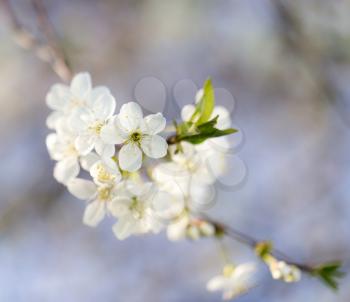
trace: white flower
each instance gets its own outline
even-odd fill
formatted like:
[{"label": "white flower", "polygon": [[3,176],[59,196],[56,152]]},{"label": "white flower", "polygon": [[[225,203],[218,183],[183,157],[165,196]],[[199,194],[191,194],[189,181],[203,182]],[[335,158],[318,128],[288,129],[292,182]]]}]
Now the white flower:
[{"label": "white flower", "polygon": [[111,159],[104,159],[103,161],[101,160],[97,161],[96,163],[91,166],[90,173],[95,183],[102,186],[105,185],[112,185],[115,183],[120,181],[122,177],[120,172],[115,162]]},{"label": "white flower", "polygon": [[74,178],[80,173],[80,168],[79,161],[84,170],[89,170],[91,165],[95,163],[98,159],[97,155],[93,153],[88,154],[85,156],[80,156],[79,153],[74,144],[76,137],[67,125],[65,119],[61,119],[57,121],[56,128],[57,132],[49,134],[46,139],[47,148],[51,158],[58,161],[54,169],[54,176],[57,181],[66,184],[70,180]]},{"label": "white flower", "polygon": [[214,291],[223,290],[223,299],[228,300],[232,299],[248,291],[252,287],[254,282],[253,275],[256,270],[256,265],[253,263],[246,263],[235,267],[232,265],[227,265],[224,267],[223,274],[212,278],[207,284],[207,290]]},{"label": "white flower", "polygon": [[74,146],[74,140],[69,136],[60,136],[56,133],[52,133],[47,136],[46,140],[46,144],[51,158],[58,161],[55,166],[54,171],[54,176],[57,181],[62,183],[66,183],[70,180],[74,178],[78,175],[80,170],[79,161],[79,156]]},{"label": "white flower", "polygon": [[113,201],[118,194],[118,189],[117,184],[121,179],[120,173],[116,166],[114,168],[105,164],[101,161],[94,164],[91,169],[91,173],[93,177],[97,182],[97,184],[91,181],[78,178],[69,181],[67,185],[69,191],[75,196],[80,199],[89,201],[84,213],[83,222],[87,225],[95,227],[103,220],[107,213],[113,214]]},{"label": "white flower", "polygon": [[181,168],[183,172],[187,172],[191,176],[193,180],[199,183],[206,184],[212,184],[216,181],[217,177],[223,174],[226,170],[226,158],[224,153],[220,152],[216,152],[216,150],[208,147],[201,149],[198,147],[206,143],[205,142],[199,145],[194,145],[187,142],[181,142],[181,149],[178,153],[176,150],[177,146],[173,145],[169,147],[169,151],[172,161]]},{"label": "white flower", "polygon": [[139,183],[131,181],[126,181],[118,184],[118,195],[114,198],[112,207],[113,209],[113,213],[118,219],[117,223],[113,226],[114,235],[119,239],[122,240],[133,234],[143,234],[151,231],[155,232],[159,232],[163,226],[154,212],[154,205],[159,202],[164,203],[163,195],[159,195],[157,188],[151,183]]},{"label": "white flower", "polygon": [[289,264],[283,261],[280,261],[276,259],[270,255],[266,255],[264,260],[268,265],[273,279],[280,280],[281,280],[288,283],[300,281],[301,277],[301,272],[299,268],[294,265]]},{"label": "white flower", "polygon": [[200,212],[211,207],[215,199],[216,192],[214,186],[199,182],[197,178],[194,177],[174,162],[159,163],[151,172],[152,179],[156,182],[159,188],[164,191],[168,192],[173,195],[180,196],[185,200],[184,208],[190,209],[193,212]]},{"label": "white flower", "polygon": [[77,73],[72,80],[70,86],[67,86],[63,84],[57,84],[53,85],[46,97],[46,102],[48,106],[54,111],[49,116],[47,120],[47,124],[50,129],[56,128],[56,123],[63,117],[67,117],[75,108],[79,108],[85,106],[87,100],[90,96],[92,90],[91,83],[91,76],[87,73]]},{"label": "white flower", "polygon": [[165,129],[166,121],[161,113],[153,114],[143,118],[143,114],[139,105],[134,102],[130,102],[123,105],[118,116],[114,117],[101,131],[101,136],[105,143],[122,144],[123,145],[119,153],[119,164],[122,170],[133,172],[138,170],[142,164],[142,152],[151,158],[160,158],[165,156],[167,152],[167,144],[164,138],[158,135],[156,135]]},{"label": "white flower", "polygon": [[203,237],[207,237],[215,235],[215,227],[210,223],[204,220],[192,217],[191,214],[186,211],[181,215],[172,223],[167,227],[167,235],[168,239],[172,241],[176,241],[181,239],[188,238],[195,240]]},{"label": "white flower", "polygon": [[114,114],[116,103],[114,98],[108,90],[101,88],[100,89],[96,89],[91,92],[85,106],[74,110],[70,118],[70,125],[73,130],[77,132],[77,137],[75,141],[75,145],[80,154],[85,155],[91,152],[94,148],[98,154],[109,158],[113,156],[115,151],[113,143],[103,142],[100,135],[102,127],[107,124],[108,119]]}]

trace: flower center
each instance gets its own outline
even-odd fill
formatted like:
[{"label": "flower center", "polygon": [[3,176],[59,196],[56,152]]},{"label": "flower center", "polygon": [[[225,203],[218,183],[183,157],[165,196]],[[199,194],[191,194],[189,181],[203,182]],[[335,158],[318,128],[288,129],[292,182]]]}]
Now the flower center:
[{"label": "flower center", "polygon": [[101,182],[110,182],[115,180],[115,175],[112,174],[107,171],[103,165],[98,165],[97,170],[98,168],[98,180]]},{"label": "flower center", "polygon": [[130,135],[130,140],[136,143],[139,143],[140,142],[142,137],[141,133],[137,132],[135,132]]},{"label": "flower center", "polygon": [[143,217],[144,213],[144,208],[143,203],[139,202],[137,198],[138,197],[132,197],[132,201],[129,207],[130,211],[131,211],[134,218],[137,219],[141,219]]},{"label": "flower center", "polygon": [[227,266],[226,264],[223,270],[223,274],[225,277],[229,277],[232,276],[233,273],[235,268],[234,267],[233,265],[229,264]]},{"label": "flower center", "polygon": [[110,197],[111,189],[112,188],[105,187],[101,187],[103,188],[98,188],[98,199],[101,201],[108,201]]},{"label": "flower center", "polygon": [[75,147],[74,143],[69,143],[66,148],[65,151],[65,155],[68,156],[77,156],[78,154],[78,152]]},{"label": "flower center", "polygon": [[100,134],[101,130],[103,126],[103,123],[96,121],[98,122],[96,122],[88,128],[91,130],[91,131],[97,134]]}]

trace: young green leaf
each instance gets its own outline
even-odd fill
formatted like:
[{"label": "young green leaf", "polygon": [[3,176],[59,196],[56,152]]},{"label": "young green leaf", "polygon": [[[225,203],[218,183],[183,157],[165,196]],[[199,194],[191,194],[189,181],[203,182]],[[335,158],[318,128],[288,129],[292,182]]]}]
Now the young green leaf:
[{"label": "young green leaf", "polygon": [[[191,121],[195,121],[196,125],[200,125],[208,121],[210,118],[212,114],[215,104],[215,100],[214,89],[211,82],[211,80],[209,77],[204,84],[203,89],[203,94],[200,101],[199,102],[196,106],[196,109],[194,113],[191,118]],[[196,122],[195,120],[198,116],[198,120]]]},{"label": "young green leaf", "polygon": [[311,274],[319,279],[333,290],[337,290],[338,289],[338,285],[339,279],[340,279],[345,276],[344,272],[340,271],[341,266],[341,262],[333,262],[329,263],[326,263],[314,268]]},{"label": "young green leaf", "polygon": [[185,141],[189,142],[193,144],[199,144],[203,142],[207,139],[217,137],[228,135],[237,132],[237,130],[232,128],[227,128],[229,129],[222,130],[215,128],[215,126],[217,122],[218,116],[216,116],[216,117],[209,121],[200,125],[196,128],[196,132],[193,134],[187,134],[179,137],[180,142],[181,141]]}]

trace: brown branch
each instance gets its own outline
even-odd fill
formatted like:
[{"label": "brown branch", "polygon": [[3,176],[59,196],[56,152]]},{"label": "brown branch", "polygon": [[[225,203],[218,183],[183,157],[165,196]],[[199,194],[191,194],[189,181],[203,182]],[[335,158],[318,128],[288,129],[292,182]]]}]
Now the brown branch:
[{"label": "brown branch", "polygon": [[72,72],[69,66],[67,57],[59,43],[58,44],[59,39],[53,26],[48,16],[47,10],[42,0],[32,0],[32,4],[37,16],[39,28],[44,35],[47,41],[47,44],[50,49],[53,58],[54,58],[52,67],[56,73],[61,75],[64,79],[68,81],[72,78]]},{"label": "brown branch", "polygon": [[72,77],[72,72],[63,53],[58,46],[57,40],[53,34],[53,28],[47,17],[46,11],[42,3],[37,5],[35,9],[39,9],[37,13],[41,29],[47,40],[47,43],[43,43],[29,31],[24,26],[17,17],[15,12],[9,0],[1,0],[4,11],[7,15],[12,28],[14,41],[22,48],[33,51],[34,54],[41,60],[49,64],[55,73],[64,81],[69,81]]},{"label": "brown branch", "polygon": [[[222,234],[253,249],[254,250],[261,241],[254,238],[250,236],[223,223],[214,220],[204,215],[203,219],[208,222],[212,224],[216,230],[217,234]],[[288,264],[297,266],[298,268],[306,273],[312,273],[314,270],[314,266],[307,264],[299,263],[294,261],[288,256],[274,248],[271,254],[280,260],[285,260]]]}]

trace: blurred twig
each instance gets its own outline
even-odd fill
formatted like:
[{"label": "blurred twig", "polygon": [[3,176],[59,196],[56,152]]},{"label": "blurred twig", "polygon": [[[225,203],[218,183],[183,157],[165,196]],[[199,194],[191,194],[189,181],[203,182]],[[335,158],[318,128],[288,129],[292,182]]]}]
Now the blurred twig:
[{"label": "blurred twig", "polygon": [[1,0],[5,12],[8,16],[13,32],[13,37],[15,41],[20,47],[33,51],[36,56],[41,60],[49,64],[55,73],[64,81],[69,81],[72,76],[72,71],[67,62],[68,62],[64,53],[59,45],[58,40],[52,25],[48,17],[46,9],[41,0],[32,0],[33,7],[37,16],[40,29],[45,37],[46,41],[45,44],[36,37],[28,30],[24,26],[17,17],[15,12],[9,0]]},{"label": "blurred twig", "polygon": [[[261,241],[254,238],[240,231],[235,229],[232,227],[220,222],[213,220],[209,217],[205,217],[204,219],[214,225],[215,229],[226,236],[247,246],[254,250]],[[276,249],[273,250],[273,255],[288,262],[288,263],[296,266],[304,272],[309,273],[313,270],[313,266],[306,264],[294,262],[291,258],[280,251]]]}]

